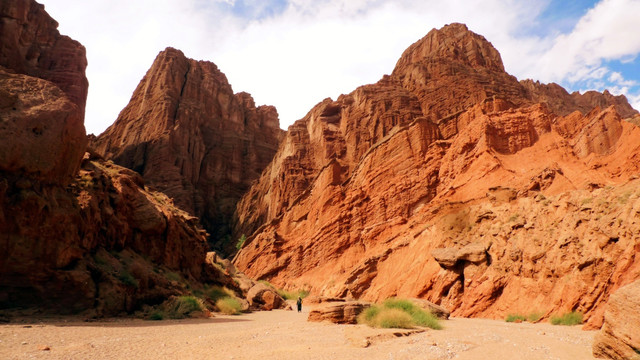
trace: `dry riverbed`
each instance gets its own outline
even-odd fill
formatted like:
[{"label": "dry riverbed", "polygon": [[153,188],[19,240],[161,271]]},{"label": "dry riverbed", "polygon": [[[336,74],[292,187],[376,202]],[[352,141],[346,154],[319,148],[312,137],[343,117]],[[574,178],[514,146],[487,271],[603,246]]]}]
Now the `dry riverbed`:
[{"label": "dry riverbed", "polygon": [[218,315],[210,319],[150,321],[123,319],[99,322],[65,321],[30,321],[0,325],[0,359],[248,359],[382,359],[386,360],[409,359],[545,359],[578,360],[593,359],[590,349],[595,331],[582,331],[579,327],[553,326],[549,324],[509,323],[493,320],[456,318],[443,322],[445,329],[437,331],[431,330],[409,334],[403,331],[371,329],[360,325],[340,325],[306,322],[308,311],[301,313],[280,310],[233,316]]}]

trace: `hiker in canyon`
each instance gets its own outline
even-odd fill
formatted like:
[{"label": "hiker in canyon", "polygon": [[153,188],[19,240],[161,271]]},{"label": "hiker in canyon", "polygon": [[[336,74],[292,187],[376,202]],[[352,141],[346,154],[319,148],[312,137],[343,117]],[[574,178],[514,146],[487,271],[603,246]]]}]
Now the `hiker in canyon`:
[{"label": "hiker in canyon", "polygon": [[301,312],[302,306],[302,300],[300,296],[299,296],[297,300],[297,311],[300,312]]}]

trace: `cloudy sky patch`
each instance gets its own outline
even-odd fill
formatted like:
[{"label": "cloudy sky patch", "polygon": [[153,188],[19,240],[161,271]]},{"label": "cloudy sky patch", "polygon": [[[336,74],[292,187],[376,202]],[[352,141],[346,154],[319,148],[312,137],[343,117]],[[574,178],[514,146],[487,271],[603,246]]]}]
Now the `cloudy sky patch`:
[{"label": "cloudy sky patch", "polygon": [[449,0],[172,0],[40,0],[49,12],[60,24],[59,30],[86,45],[89,64],[87,71],[90,85],[86,117],[87,132],[98,134],[111,125],[152,63],[158,52],[169,46],[180,49],[190,58],[213,61],[227,76],[235,92],[246,91],[253,95],[257,104],[271,104],[277,107],[282,128],[286,128],[322,99],[350,92],[358,86],[374,82],[392,71],[396,61],[407,47],[431,30],[452,22],[466,23],[471,30],[486,37],[501,53],[507,71],[519,79],[530,78],[544,82],[557,82],[569,91],[604,90],[626,95],[636,109],[640,108],[640,77],[638,59],[640,44],[636,23],[640,8],[640,0],[552,0],[540,1],[518,0]]}]

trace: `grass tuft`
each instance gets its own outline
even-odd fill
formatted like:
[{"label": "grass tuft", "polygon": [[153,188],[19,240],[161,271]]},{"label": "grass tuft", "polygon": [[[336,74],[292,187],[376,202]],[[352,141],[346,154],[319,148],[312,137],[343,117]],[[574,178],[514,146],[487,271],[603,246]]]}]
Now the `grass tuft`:
[{"label": "grass tuft", "polygon": [[416,326],[427,327],[434,329],[441,329],[442,327],[435,316],[416,305],[412,302],[404,299],[391,298],[386,300],[380,305],[375,305],[365,310],[358,318],[358,322],[374,327],[391,328],[412,328]]},{"label": "grass tuft", "polygon": [[517,314],[508,314],[505,320],[507,322],[523,322],[527,320],[527,318],[525,315]]},{"label": "grass tuft", "polygon": [[227,297],[219,299],[215,302],[216,306],[219,310],[221,312],[228,315],[237,315],[241,313],[242,307],[241,303],[235,298],[231,297]]},{"label": "grass tuft", "polygon": [[411,315],[405,312],[400,309],[387,308],[382,311],[376,316],[375,320],[377,327],[386,328],[398,328],[409,329],[414,327]]},{"label": "grass tuft", "polygon": [[553,325],[565,325],[569,326],[582,324],[583,320],[583,313],[573,311],[573,312],[566,313],[560,316],[553,316],[549,319]]},{"label": "grass tuft", "polygon": [[540,321],[542,319],[543,315],[542,313],[538,312],[531,312],[527,317],[527,321],[531,322],[532,323],[536,323]]}]

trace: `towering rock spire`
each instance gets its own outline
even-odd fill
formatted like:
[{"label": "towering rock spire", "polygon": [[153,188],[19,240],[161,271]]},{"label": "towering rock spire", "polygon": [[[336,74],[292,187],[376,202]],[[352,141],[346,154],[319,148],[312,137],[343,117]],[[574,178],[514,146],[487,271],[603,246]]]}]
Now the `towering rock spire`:
[{"label": "towering rock spire", "polygon": [[218,240],[229,233],[229,226],[236,203],[252,182],[272,159],[283,133],[280,128],[276,109],[271,106],[256,107],[251,95],[244,93],[234,94],[224,74],[211,62],[188,59],[180,50],[168,48],[160,53],[134,92],[129,104],[124,108],[113,125],[98,137],[94,145],[96,150],[117,163],[139,172],[150,185],[172,197],[177,205],[201,219],[207,230]]}]

